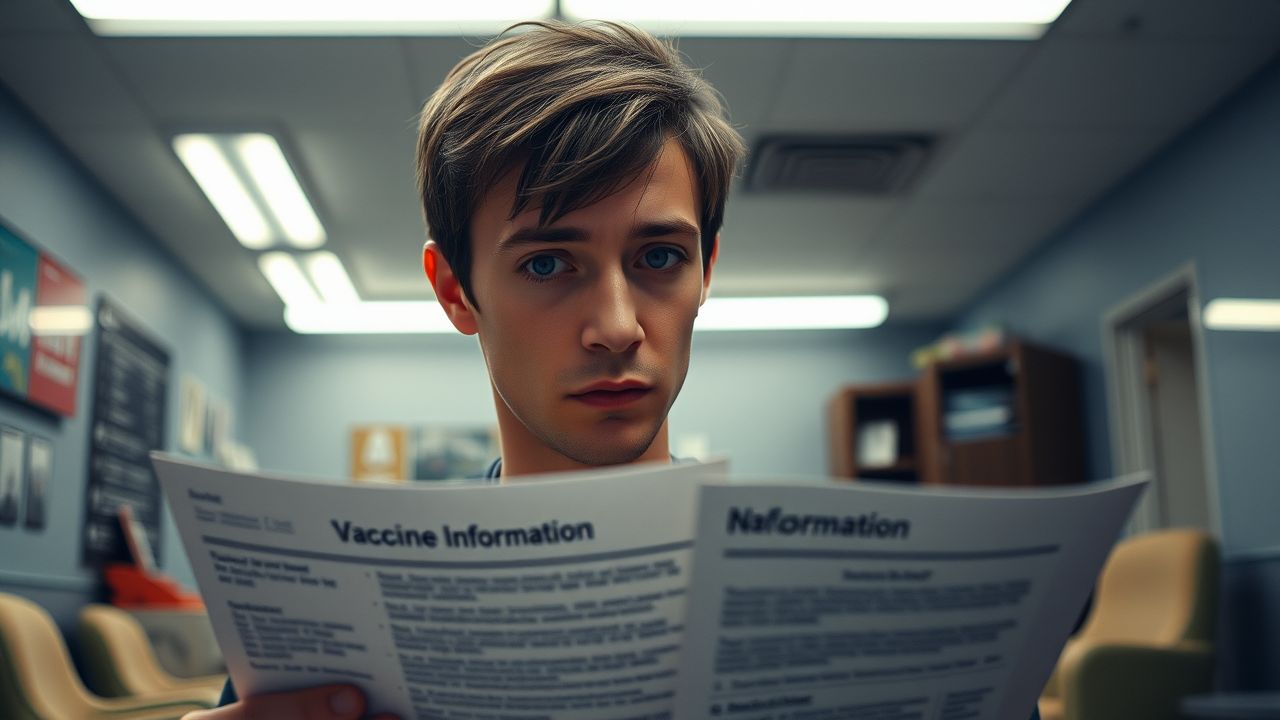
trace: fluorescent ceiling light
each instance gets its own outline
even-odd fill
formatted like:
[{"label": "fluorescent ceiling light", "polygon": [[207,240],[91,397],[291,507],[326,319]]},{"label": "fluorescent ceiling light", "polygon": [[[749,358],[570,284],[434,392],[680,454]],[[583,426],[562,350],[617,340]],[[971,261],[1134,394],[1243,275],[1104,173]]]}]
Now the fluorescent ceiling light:
[{"label": "fluorescent ceiling light", "polygon": [[326,239],[325,232],[275,138],[263,133],[242,134],[185,134],[176,136],[173,141],[175,151],[240,243],[250,249],[259,250],[271,247],[280,239],[299,249],[312,249],[323,245]]},{"label": "fluorescent ceiling light", "polygon": [[1280,300],[1264,299],[1219,298],[1210,301],[1203,310],[1203,325],[1209,329],[1222,330],[1280,331]]},{"label": "fluorescent ceiling light", "polygon": [[360,302],[360,298],[339,258],[331,252],[315,252],[307,255],[304,261],[312,281],[326,304],[352,304]]},{"label": "fluorescent ceiling light", "polygon": [[259,256],[259,267],[286,306],[312,306],[320,304],[320,299],[315,290],[309,282],[294,257],[284,252],[269,252]]},{"label": "fluorescent ceiling light", "polygon": [[765,36],[1002,38],[1033,39],[1040,37],[1071,0],[839,0],[648,0],[562,0],[564,13],[572,19],[594,18],[627,21],[663,34],[732,36],[737,35]]},{"label": "fluorescent ceiling light", "polygon": [[518,19],[551,17],[554,10],[554,0],[471,0],[467,2],[446,2],[439,0],[221,0],[71,0],[76,9],[98,35],[388,35],[497,33]]},{"label": "fluorescent ceiling light", "polygon": [[257,133],[240,136],[235,143],[238,154],[263,199],[279,224],[288,242],[297,248],[310,249],[323,245],[325,241],[325,232],[274,137],[266,134]]},{"label": "fluorescent ceiling light", "polygon": [[754,298],[711,298],[703,305],[695,322],[695,330],[787,330],[810,329],[862,329],[876,327],[884,322],[888,313],[888,304],[882,297],[871,295],[855,296]]},{"label": "fluorescent ceiling light", "polygon": [[[836,296],[830,297],[755,298],[712,298],[705,303],[694,326],[694,330],[766,330],[831,329],[862,329],[878,326],[887,318],[887,302],[879,296]],[[436,301],[415,302],[364,302],[353,304],[286,303],[285,322],[290,329],[301,334],[327,334],[454,333],[455,329]]]},{"label": "fluorescent ceiling light", "polygon": [[266,221],[220,147],[211,136],[190,134],[174,137],[173,144],[176,153],[241,244],[250,249],[264,249],[272,243],[272,233]]},{"label": "fluorescent ceiling light", "polygon": [[28,320],[32,333],[38,336],[78,336],[87,334],[94,324],[94,317],[89,308],[82,306],[39,306],[30,311]]}]

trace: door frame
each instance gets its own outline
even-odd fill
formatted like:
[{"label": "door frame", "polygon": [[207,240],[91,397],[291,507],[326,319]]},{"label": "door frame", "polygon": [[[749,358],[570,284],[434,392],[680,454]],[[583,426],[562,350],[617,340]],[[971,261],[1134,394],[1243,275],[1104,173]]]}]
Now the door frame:
[{"label": "door frame", "polygon": [[[1220,539],[1222,528],[1220,493],[1211,411],[1207,359],[1201,315],[1201,303],[1195,264],[1191,261],[1168,276],[1144,288],[1105,312],[1102,321],[1102,336],[1108,404],[1113,474],[1117,476],[1153,469],[1155,465],[1150,408],[1150,397],[1144,373],[1145,353],[1143,330],[1148,323],[1168,317],[1184,309],[1190,326],[1193,357],[1196,369],[1196,391],[1200,410],[1207,508],[1211,534]],[[1126,530],[1127,535],[1159,528],[1159,498],[1163,489],[1160,478],[1153,475],[1153,481],[1135,509]]]}]

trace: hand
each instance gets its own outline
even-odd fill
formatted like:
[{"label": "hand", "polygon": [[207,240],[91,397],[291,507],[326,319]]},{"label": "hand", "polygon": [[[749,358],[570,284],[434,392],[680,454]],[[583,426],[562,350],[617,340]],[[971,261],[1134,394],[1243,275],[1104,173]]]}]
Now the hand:
[{"label": "hand", "polygon": [[[185,715],[182,720],[356,720],[362,717],[365,710],[365,697],[357,688],[349,685],[329,685],[306,689],[256,696],[216,709],[195,712]],[[377,715],[373,720],[396,720],[395,716],[387,714]]]}]

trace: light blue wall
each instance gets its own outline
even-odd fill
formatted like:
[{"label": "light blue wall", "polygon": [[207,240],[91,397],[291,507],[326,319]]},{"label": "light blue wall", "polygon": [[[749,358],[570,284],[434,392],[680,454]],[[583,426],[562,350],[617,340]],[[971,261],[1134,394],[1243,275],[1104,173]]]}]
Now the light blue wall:
[{"label": "light blue wall", "polygon": [[[89,177],[9,93],[0,86],[0,217],[14,230],[63,261],[83,279],[92,302],[105,293],[123,307],[169,350],[171,357],[167,441],[171,449],[176,446],[179,380],[185,371],[203,380],[213,393],[228,400],[234,414],[239,412],[243,372],[241,332],[219,305],[159,247],[155,240]],[[82,346],[76,416],[62,421],[7,399],[0,399],[0,421],[52,439],[55,453],[54,473],[47,495],[47,525],[42,532],[0,525],[0,589],[25,594],[47,605],[64,625],[95,588],[95,575],[79,565],[81,524],[84,512],[89,430],[96,348],[91,335]],[[163,570],[193,588],[193,579],[170,519],[166,514],[162,535]]]},{"label": "light blue wall", "polygon": [[[1101,320],[1109,309],[1193,261],[1202,301],[1220,297],[1280,298],[1280,61],[1258,75],[1234,98],[1063,232],[1056,240],[980,298],[955,324],[962,327],[993,321],[1007,322],[1019,333],[1072,351],[1084,359],[1092,472],[1099,477],[1111,472]],[[1280,525],[1276,518],[1280,501],[1280,333],[1205,332],[1211,428],[1216,447],[1224,548],[1228,563],[1228,615],[1237,626],[1241,649],[1226,660],[1239,664],[1238,683],[1245,686],[1280,688]]]},{"label": "light blue wall", "polygon": [[[249,336],[248,349],[251,360],[245,396],[248,436],[254,438],[263,469],[331,478],[345,476],[348,464],[348,433],[351,425],[365,422],[490,424],[495,422],[492,396],[482,356],[474,339],[458,336],[374,337],[329,337],[266,333]],[[738,473],[815,475],[826,473],[825,427],[822,412],[827,397],[843,383],[910,377],[909,351],[936,338],[938,327],[905,327],[870,331],[696,334],[690,372],[671,416],[671,435],[706,434],[713,452],[729,454]]]}]

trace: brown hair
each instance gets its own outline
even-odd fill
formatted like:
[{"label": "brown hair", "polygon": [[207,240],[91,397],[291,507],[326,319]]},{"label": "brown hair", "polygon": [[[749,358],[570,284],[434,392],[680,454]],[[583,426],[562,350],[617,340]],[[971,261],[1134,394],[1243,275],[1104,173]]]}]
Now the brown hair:
[{"label": "brown hair", "polygon": [[472,304],[470,218],[482,194],[506,172],[522,164],[512,218],[536,200],[540,205],[540,224],[550,224],[568,213],[607,197],[654,162],[667,137],[676,137],[691,160],[699,193],[701,240],[704,264],[723,221],[725,201],[733,174],[745,151],[741,138],[728,123],[718,94],[694,71],[685,65],[672,45],[636,28],[608,22],[577,24],[538,21],[514,25],[526,31],[503,36],[459,62],[423,107],[419,127],[417,178],[430,238],[436,241]]}]

